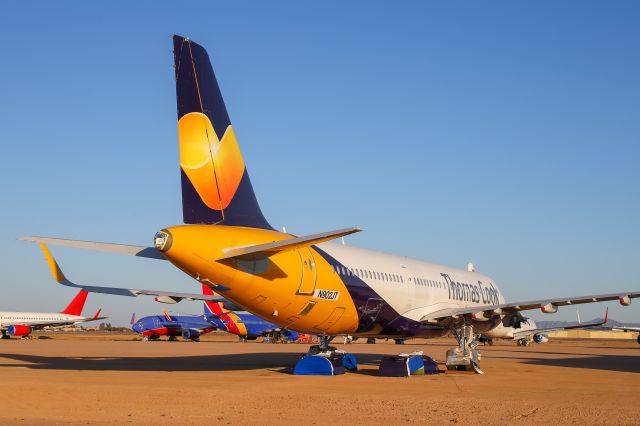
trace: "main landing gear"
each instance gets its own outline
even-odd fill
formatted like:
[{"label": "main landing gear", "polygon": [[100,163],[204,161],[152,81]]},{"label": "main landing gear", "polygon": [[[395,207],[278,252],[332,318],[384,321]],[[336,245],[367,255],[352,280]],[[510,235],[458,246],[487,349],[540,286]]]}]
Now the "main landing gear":
[{"label": "main landing gear", "polygon": [[338,349],[328,344],[333,340],[335,336],[318,336],[318,345],[314,345],[309,348],[308,355],[317,355],[317,354],[330,352],[330,353],[334,352]]},{"label": "main landing gear", "polygon": [[451,326],[451,330],[458,343],[458,347],[451,349],[446,352],[446,367],[448,370],[469,371],[474,371],[479,374],[484,374],[479,366],[481,355],[477,349],[478,343],[473,333],[473,328],[465,319],[463,323]]}]

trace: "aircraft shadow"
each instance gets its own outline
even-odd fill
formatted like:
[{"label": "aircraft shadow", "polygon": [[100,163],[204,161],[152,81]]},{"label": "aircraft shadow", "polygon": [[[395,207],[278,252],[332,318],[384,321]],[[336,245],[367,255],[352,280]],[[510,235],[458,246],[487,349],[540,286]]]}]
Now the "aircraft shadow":
[{"label": "aircraft shadow", "polygon": [[[13,367],[48,370],[112,371],[148,371],[152,372],[191,371],[236,371],[266,369],[279,373],[292,374],[295,363],[302,357],[303,353],[283,353],[248,353],[194,356],[166,357],[62,357],[16,354],[0,354],[0,358],[6,358],[21,362],[20,364],[0,363],[0,367]],[[360,364],[378,365],[384,355],[374,354],[358,354],[357,359]]]},{"label": "aircraft shadow", "polygon": [[544,359],[538,358],[523,360],[525,364],[565,367],[572,368],[582,368],[586,369],[610,371],[640,373],[640,357],[636,356],[599,355],[598,355],[587,357],[582,357],[551,359]]},{"label": "aircraft shadow", "polygon": [[16,354],[0,354],[0,357],[28,363],[29,364],[14,364],[0,363],[0,367],[18,367],[34,369],[57,370],[106,371],[166,371],[234,371],[278,368],[292,366],[302,355],[297,353],[241,353],[239,354],[230,354],[195,356],[163,357],[58,357]]}]

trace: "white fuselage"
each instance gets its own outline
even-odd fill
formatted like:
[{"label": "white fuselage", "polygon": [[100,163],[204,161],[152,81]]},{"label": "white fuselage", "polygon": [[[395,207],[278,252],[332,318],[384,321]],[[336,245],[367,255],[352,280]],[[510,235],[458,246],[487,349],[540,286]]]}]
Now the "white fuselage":
[{"label": "white fuselage", "polygon": [[[410,320],[419,321],[430,314],[448,309],[493,305],[506,303],[503,294],[491,278],[483,274],[418,260],[335,243],[322,243],[317,246],[346,267],[347,271],[340,268],[335,272],[345,277],[354,276],[363,281],[389,305],[402,316]],[[506,337],[519,330],[535,328],[535,323],[522,323],[522,328],[516,329],[499,324],[492,330],[484,333],[493,337]]]},{"label": "white fuselage", "polygon": [[58,313],[25,312],[24,312],[0,312],[0,328],[4,330],[10,325],[18,325],[37,326],[50,324],[61,325],[65,324],[70,325],[88,320],[85,317],[81,316]]}]

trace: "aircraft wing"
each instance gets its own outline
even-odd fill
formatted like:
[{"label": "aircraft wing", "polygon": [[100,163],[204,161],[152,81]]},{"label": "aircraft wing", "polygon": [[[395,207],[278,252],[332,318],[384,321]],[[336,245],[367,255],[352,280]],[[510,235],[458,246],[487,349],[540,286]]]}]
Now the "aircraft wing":
[{"label": "aircraft wing", "polygon": [[594,327],[600,326],[606,324],[608,320],[608,307],[605,312],[605,316],[603,320],[598,322],[587,323],[561,327],[554,327],[540,328],[528,330],[519,331],[515,332],[513,336],[515,340],[534,335],[539,333],[543,333],[557,331],[563,331],[568,330],[585,328]]},{"label": "aircraft wing", "polygon": [[622,292],[606,294],[559,298],[554,298],[531,301],[520,302],[492,305],[484,305],[472,307],[446,309],[427,314],[420,319],[421,322],[428,322],[440,320],[452,317],[455,318],[463,316],[480,317],[486,317],[495,314],[500,314],[515,313],[521,311],[540,309],[546,313],[552,313],[557,311],[557,307],[607,301],[619,300],[621,304],[625,306],[631,304],[631,299],[640,297],[640,291],[633,292]]},{"label": "aircraft wing", "polygon": [[154,296],[156,301],[170,304],[177,303],[184,299],[191,300],[203,300],[217,302],[226,302],[226,299],[216,295],[207,295],[188,293],[169,292],[157,290],[131,289],[127,288],[109,287],[82,285],[76,284],[67,279],[44,243],[39,243],[42,249],[53,276],[56,281],[61,284],[66,286],[83,289],[89,292],[134,297],[141,295]]},{"label": "aircraft wing", "polygon": [[87,241],[55,238],[34,236],[23,236],[18,239],[24,241],[37,242],[43,244],[48,244],[64,246],[82,249],[86,249],[133,256],[157,259],[162,260],[167,260],[156,248],[152,247],[119,244]]}]

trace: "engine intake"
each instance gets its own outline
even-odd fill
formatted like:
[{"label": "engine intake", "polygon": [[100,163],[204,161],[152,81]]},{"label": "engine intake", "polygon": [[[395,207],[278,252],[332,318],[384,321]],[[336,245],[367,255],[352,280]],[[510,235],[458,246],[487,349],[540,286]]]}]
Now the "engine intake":
[{"label": "engine intake", "polygon": [[547,336],[542,334],[535,334],[533,337],[534,342],[538,344],[545,343],[549,340]]},{"label": "engine intake", "polygon": [[187,329],[182,331],[182,337],[185,339],[195,340],[199,338],[201,334],[197,331],[195,330]]}]

